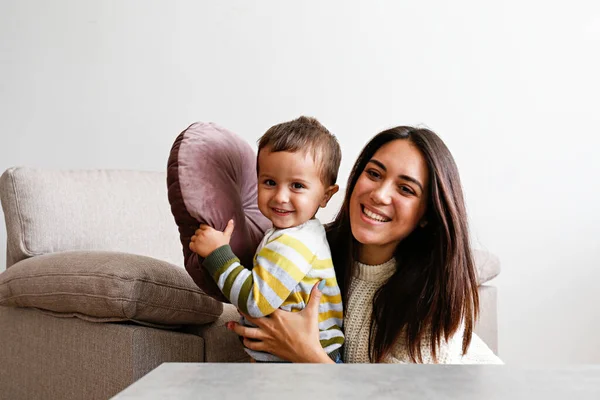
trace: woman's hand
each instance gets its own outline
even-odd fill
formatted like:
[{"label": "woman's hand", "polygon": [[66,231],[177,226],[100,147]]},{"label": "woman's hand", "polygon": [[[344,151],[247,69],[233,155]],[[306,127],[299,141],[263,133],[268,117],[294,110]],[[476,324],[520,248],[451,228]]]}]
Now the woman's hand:
[{"label": "woman's hand", "polygon": [[277,309],[267,317],[259,318],[254,318],[244,315],[247,320],[257,326],[257,328],[243,326],[235,322],[226,323],[228,328],[244,338],[243,343],[246,347],[252,350],[270,353],[280,358],[293,362],[328,363],[333,363],[320,344],[318,322],[318,308],[322,294],[316,283],[312,290],[307,306],[301,312],[289,312]]}]

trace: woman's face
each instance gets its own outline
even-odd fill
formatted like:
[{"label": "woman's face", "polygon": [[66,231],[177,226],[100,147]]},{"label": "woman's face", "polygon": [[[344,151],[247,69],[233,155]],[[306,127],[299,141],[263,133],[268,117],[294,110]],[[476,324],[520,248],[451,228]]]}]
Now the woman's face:
[{"label": "woman's face", "polygon": [[378,149],[368,163],[359,177],[351,195],[349,208],[351,229],[354,237],[361,245],[359,251],[359,261],[369,264],[380,264],[391,258],[397,245],[419,225],[427,223],[423,219],[428,199],[429,171],[425,160],[421,153],[409,140],[400,139],[389,142]]}]

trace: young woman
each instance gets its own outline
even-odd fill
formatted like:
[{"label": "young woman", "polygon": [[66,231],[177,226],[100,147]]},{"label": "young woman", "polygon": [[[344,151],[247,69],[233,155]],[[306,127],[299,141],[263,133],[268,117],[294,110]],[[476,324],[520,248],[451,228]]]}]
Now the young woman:
[{"label": "young woman", "polygon": [[[430,130],[401,126],[380,133],[369,142],[359,156],[349,177],[344,203],[338,216],[327,228],[332,256],[344,304],[344,362],[431,363],[502,363],[473,332],[479,305],[476,275],[470,247],[466,213],[458,170],[451,154],[440,138]],[[293,362],[332,362],[319,344],[318,319],[319,289],[315,285],[309,304],[301,313],[278,311],[266,318],[249,319],[257,328],[244,327],[232,321],[228,327],[244,338],[244,345],[253,350],[269,352]]]}]

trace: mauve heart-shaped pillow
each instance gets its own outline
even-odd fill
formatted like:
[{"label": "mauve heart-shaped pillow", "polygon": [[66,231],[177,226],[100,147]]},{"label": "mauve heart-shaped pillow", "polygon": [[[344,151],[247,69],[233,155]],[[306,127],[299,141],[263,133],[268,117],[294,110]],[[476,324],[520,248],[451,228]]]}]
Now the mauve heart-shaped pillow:
[{"label": "mauve heart-shaped pillow", "polygon": [[256,155],[248,143],[235,134],[213,123],[196,122],[186,129],[175,139],[168,162],[167,173],[168,196],[172,212],[179,229],[181,243],[183,248],[185,268],[198,286],[207,294],[223,302],[229,302],[222,294],[212,278],[202,267],[202,258],[189,250],[190,238],[201,223],[223,230],[229,219],[234,218],[235,227],[230,244],[234,253],[239,257],[243,265],[251,267],[253,263],[253,255],[266,230],[271,227],[271,222],[260,213],[257,203]]}]

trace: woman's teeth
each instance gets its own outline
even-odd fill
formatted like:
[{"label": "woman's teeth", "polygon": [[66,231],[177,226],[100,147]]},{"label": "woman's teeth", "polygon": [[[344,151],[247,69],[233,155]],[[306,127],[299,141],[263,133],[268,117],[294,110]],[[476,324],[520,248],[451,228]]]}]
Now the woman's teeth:
[{"label": "woman's teeth", "polygon": [[391,220],[374,213],[363,207],[363,211],[366,216],[373,220],[380,222],[387,222]]}]

